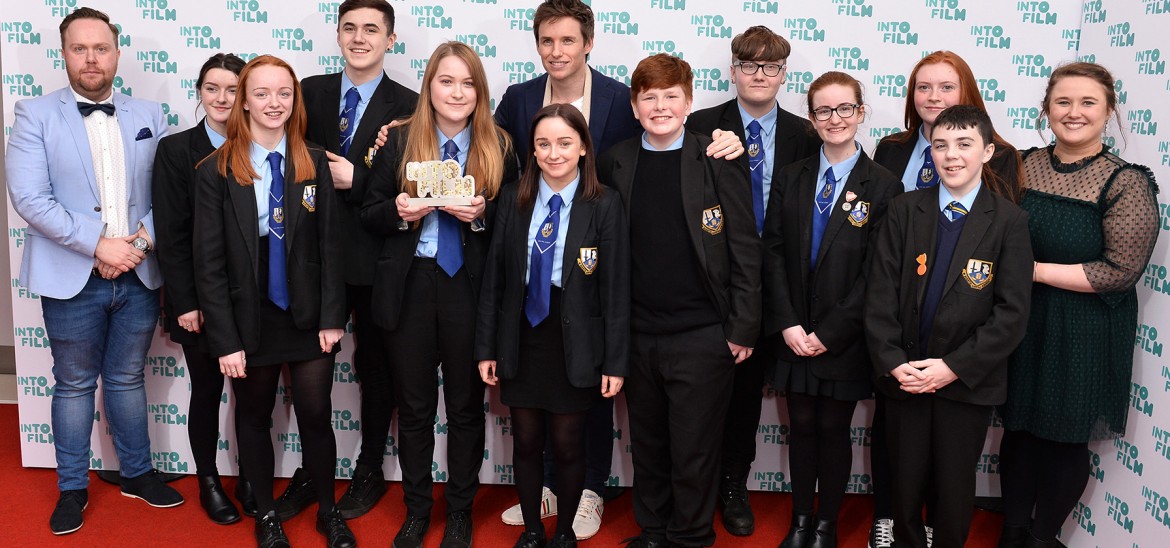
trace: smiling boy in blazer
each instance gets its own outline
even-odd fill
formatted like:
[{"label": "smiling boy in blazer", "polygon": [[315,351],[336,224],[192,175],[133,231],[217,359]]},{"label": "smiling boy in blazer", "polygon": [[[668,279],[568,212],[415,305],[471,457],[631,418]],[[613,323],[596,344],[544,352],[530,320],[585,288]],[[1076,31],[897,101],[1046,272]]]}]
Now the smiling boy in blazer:
[{"label": "smiling boy in blazer", "polygon": [[1007,358],[1022,338],[1029,314],[1033,259],[1025,211],[984,187],[979,172],[994,152],[991,121],[978,107],[959,105],[940,113],[931,134],[932,158],[939,169],[942,184],[928,190],[904,194],[891,202],[870,269],[865,313],[867,341],[874,364],[877,390],[889,398],[887,420],[894,481],[895,536],[898,546],[927,547],[922,511],[927,485],[933,483],[938,495],[933,540],[938,547],[963,546],[968,534],[975,495],[975,466],[983,446],[992,408],[1006,399]]}]

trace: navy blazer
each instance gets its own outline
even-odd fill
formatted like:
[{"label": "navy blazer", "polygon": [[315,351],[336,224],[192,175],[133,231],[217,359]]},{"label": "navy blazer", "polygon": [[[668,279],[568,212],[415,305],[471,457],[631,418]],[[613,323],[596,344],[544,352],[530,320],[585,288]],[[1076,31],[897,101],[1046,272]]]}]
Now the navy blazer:
[{"label": "navy blazer", "polygon": [[[1006,400],[1007,359],[1025,335],[1031,303],[1033,258],[1026,212],[983,186],[970,209],[949,265],[932,264],[938,240],[939,191],[937,187],[903,194],[891,202],[880,232],[869,271],[865,312],[866,339],[873,362],[877,391],[897,400],[910,397],[888,373],[920,355],[942,359],[959,378],[934,394],[951,400],[980,405],[1000,405]],[[933,268],[946,268],[947,276],[929,341],[920,340],[920,309]],[[965,277],[971,261],[980,261],[989,268],[990,276],[983,282]],[[923,261],[929,270],[917,269]]]},{"label": "navy blazer", "polygon": [[206,120],[202,120],[194,128],[160,139],[154,161],[152,184],[153,205],[156,216],[157,257],[164,282],[163,316],[164,328],[175,343],[197,346],[203,338],[201,334],[190,332],[178,325],[178,316],[201,308],[195,284],[195,268],[193,248],[196,165],[215,150],[206,132]]},{"label": "navy blazer", "polygon": [[[769,335],[797,325],[817,335],[828,351],[815,357],[799,357],[785,344],[778,344],[779,366],[786,370],[788,364],[804,361],[817,378],[832,380],[864,380],[870,377],[871,367],[864,340],[862,315],[867,287],[865,270],[888,203],[903,191],[901,181],[862,152],[844,185],[843,193],[832,206],[818,253],[816,271],[810,271],[814,197],[819,177],[820,153],[786,167],[771,187],[769,211],[763,232],[764,254],[763,277],[764,311],[764,334]],[[841,207],[850,203],[848,212]]]},{"label": "navy blazer", "polygon": [[[628,372],[630,303],[630,261],[626,216],[618,192],[606,187],[601,196],[591,202],[582,198],[584,185],[577,189],[570,213],[564,247],[561,281],[561,316],[544,320],[562,323],[566,374],[571,385],[582,388],[598,386],[602,375],[625,377]],[[526,291],[524,274],[530,260],[529,228],[534,208],[521,209],[517,203],[518,184],[501,189],[494,221],[495,228],[487,258],[478,311],[475,360],[496,360],[499,378],[514,379],[519,369],[519,346],[521,322],[528,322],[523,313]],[[596,265],[588,271],[578,262],[583,249],[595,250]]]},{"label": "navy blazer", "polygon": [[[632,108],[631,93],[629,87],[590,68],[592,76],[592,90],[590,101],[589,129],[597,158],[614,144],[642,134],[643,129],[634,116]],[[494,114],[497,124],[510,134],[523,166],[533,154],[531,124],[535,115],[543,106],[545,88],[548,77],[547,73],[534,79],[509,86],[497,106]]]}]

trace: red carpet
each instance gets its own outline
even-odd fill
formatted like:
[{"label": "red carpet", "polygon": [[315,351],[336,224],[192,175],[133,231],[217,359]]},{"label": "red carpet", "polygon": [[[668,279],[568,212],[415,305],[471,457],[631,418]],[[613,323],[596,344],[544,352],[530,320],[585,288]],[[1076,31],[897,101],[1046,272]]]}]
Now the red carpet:
[{"label": "red carpet", "polygon": [[[197,547],[254,546],[251,519],[246,518],[230,526],[217,526],[207,520],[198,503],[198,488],[192,476],[172,483],[188,500],[178,508],[158,509],[120,495],[118,488],[91,476],[90,503],[84,515],[86,525],[78,532],[60,537],[50,534],[47,521],[57,499],[56,476],[52,469],[25,469],[20,464],[17,406],[0,404],[0,493],[3,497],[3,526],[0,530],[0,547],[44,546],[184,546]],[[716,519],[717,547],[775,547],[787,531],[790,518],[791,496],[777,493],[752,493],[751,499],[758,520],[755,535],[739,539],[726,533]],[[522,528],[503,525],[498,515],[516,500],[512,486],[483,486],[476,502],[474,518],[474,545],[482,548],[511,547]],[[388,547],[404,516],[400,483],[392,483],[385,499],[368,515],[349,522],[361,546]],[[598,535],[581,546],[617,546],[621,540],[638,534],[628,493],[606,504],[604,525]],[[866,546],[871,505],[868,495],[847,496],[841,517],[840,546],[847,548]],[[314,512],[311,508],[284,525],[293,546],[324,546],[324,539],[314,529]],[[969,548],[994,547],[1003,518],[993,513],[976,510]],[[443,530],[441,501],[436,507],[426,546],[438,546]],[[223,479],[229,494],[234,486],[234,478]],[[341,480],[337,484],[339,497],[348,484]],[[555,523],[550,519],[544,523],[551,533]],[[436,500],[440,500],[442,484],[436,486]],[[285,481],[278,480],[277,489],[283,489]]]}]

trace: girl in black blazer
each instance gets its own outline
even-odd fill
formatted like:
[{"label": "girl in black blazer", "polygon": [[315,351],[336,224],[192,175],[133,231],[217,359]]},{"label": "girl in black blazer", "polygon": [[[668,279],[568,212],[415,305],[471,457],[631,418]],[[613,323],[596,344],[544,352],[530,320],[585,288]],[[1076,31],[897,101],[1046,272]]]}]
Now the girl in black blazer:
[{"label": "girl in black blazer", "polygon": [[[823,144],[818,154],[784,168],[770,195],[770,210],[780,214],[768,216],[763,234],[764,248],[763,276],[765,333],[781,333],[785,344],[779,348],[774,386],[787,394],[787,406],[791,422],[790,455],[794,505],[792,527],[781,545],[785,548],[835,547],[838,515],[851,468],[852,454],[849,427],[858,401],[871,396],[870,361],[864,341],[862,310],[866,288],[864,273],[872,236],[879,227],[889,201],[903,191],[899,179],[867,157],[855,139],[866,112],[859,82],[843,72],[828,72],[816,79],[808,88],[809,116]],[[819,489],[820,496],[814,524],[814,498]]]},{"label": "girl in black blazer", "polygon": [[[206,117],[192,129],[160,139],[154,162],[152,186],[153,204],[157,219],[158,260],[164,279],[164,328],[173,342],[181,344],[188,370],[191,374],[188,434],[199,483],[201,504],[210,519],[217,524],[230,524],[240,519],[240,513],[223,491],[216,465],[217,444],[219,436],[219,410],[224,381],[216,360],[209,354],[203,334],[204,318],[195,286],[195,265],[193,251],[195,165],[225,141],[229,114],[236,97],[238,76],[245,62],[233,54],[218,53],[209,58],[201,69],[196,85]],[[247,515],[255,515],[256,510],[250,484],[241,475],[235,490]]]},{"label": "girl in black blazer", "polygon": [[199,166],[196,186],[195,233],[196,283],[204,313],[209,350],[218,359],[221,372],[233,379],[240,461],[254,485],[259,516],[254,527],[260,547],[288,546],[273,501],[274,459],[270,428],[281,365],[287,363],[306,469],[311,477],[319,504],[317,527],[332,548],[356,546],[356,541],[335,507],[333,483],[336,449],[331,420],[331,390],[335,355],[346,322],[345,291],[341,268],[332,180],[324,151],[309,148],[303,138],[306,117],[299,85],[291,66],[279,59],[265,54],[246,64],[238,81],[245,98],[233,105],[227,124],[227,141]]},{"label": "girl in black blazer", "polygon": [[[545,546],[545,531],[540,519],[546,431],[552,433],[552,449],[558,472],[556,496],[563,508],[577,508],[582,492],[585,473],[583,429],[587,412],[599,397],[612,398],[620,389],[627,370],[629,342],[629,261],[625,217],[619,194],[598,182],[589,129],[582,114],[570,104],[553,104],[539,110],[532,121],[533,153],[519,183],[503,190],[496,210],[494,233],[485,268],[476,335],[476,356],[482,381],[494,387],[502,377],[501,402],[510,406],[513,428],[513,464],[525,529],[516,545],[525,548]],[[576,547],[572,513],[558,516],[555,538],[549,546]]]},{"label": "girl in black blazer", "polygon": [[[476,492],[485,440],[484,387],[473,360],[476,308],[491,230],[495,199],[502,183],[516,180],[515,160],[507,134],[498,128],[491,117],[490,94],[485,71],[476,53],[463,43],[446,42],[433,51],[424,74],[418,108],[406,123],[393,129],[374,162],[361,214],[362,224],[372,233],[384,237],[376,266],[372,292],[374,321],[383,331],[399,413],[398,443],[407,517],[393,544],[401,548],[420,546],[429,524],[432,501],[434,430],[439,388],[435,369],[441,365],[448,431],[447,468],[449,479],[444,493],[448,512],[444,544],[467,545],[471,538],[471,506]],[[453,159],[474,179],[476,196],[468,206],[413,206],[409,199],[416,194],[416,182],[406,178],[407,163]]]}]

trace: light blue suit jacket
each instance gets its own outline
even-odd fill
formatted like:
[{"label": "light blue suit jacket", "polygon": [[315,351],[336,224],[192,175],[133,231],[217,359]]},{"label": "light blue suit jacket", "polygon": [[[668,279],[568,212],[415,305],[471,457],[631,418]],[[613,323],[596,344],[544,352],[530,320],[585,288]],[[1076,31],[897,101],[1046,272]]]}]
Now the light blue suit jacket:
[{"label": "light blue suit jacket", "polygon": [[[33,292],[50,298],[67,299],[76,296],[87,283],[94,265],[94,252],[106,225],[101,221],[99,188],[95,179],[92,157],[83,118],[78,110],[72,89],[66,87],[38,98],[18,101],[15,106],[15,119],[7,148],[6,165],[8,189],[13,208],[28,224],[19,282]],[[128,204],[128,228],[136,232],[140,223],[155,241],[151,197],[151,177],[157,142],[167,132],[165,118],[159,104],[115,93],[113,99],[123,142]],[[147,288],[156,289],[163,283],[154,255],[150,253],[134,271],[122,275],[137,275]]]}]

